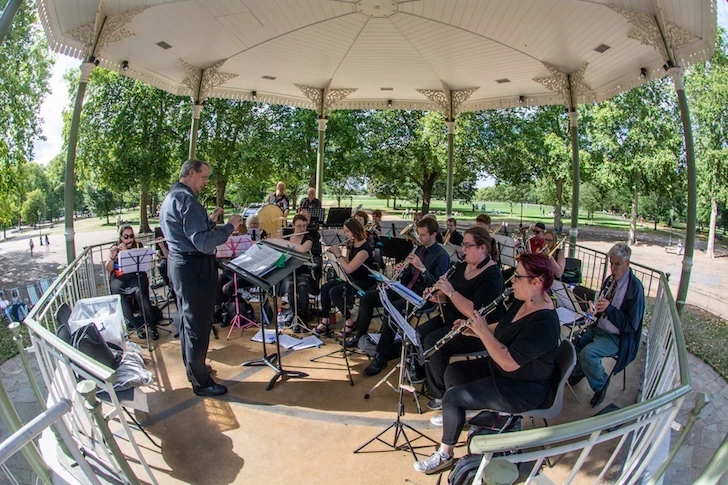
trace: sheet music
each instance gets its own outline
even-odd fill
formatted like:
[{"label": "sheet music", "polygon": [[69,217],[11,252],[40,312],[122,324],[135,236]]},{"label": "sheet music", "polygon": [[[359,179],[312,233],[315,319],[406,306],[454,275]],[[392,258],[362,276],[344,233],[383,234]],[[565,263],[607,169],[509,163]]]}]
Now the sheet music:
[{"label": "sheet music", "polygon": [[419,338],[419,336],[415,330],[404,318],[391,303],[387,296],[385,286],[380,286],[379,291],[381,300],[384,307],[387,311],[389,315],[406,335],[408,340],[413,343],[416,347],[421,349],[421,344]]},{"label": "sheet music", "polygon": [[[268,330],[265,334],[265,343],[275,343],[275,330]],[[251,339],[251,341],[259,342],[263,342],[263,331],[259,330]]]},{"label": "sheet music", "polygon": [[296,348],[295,347],[301,344],[301,339],[296,338],[286,334],[279,334],[279,342],[280,346],[286,349]]},{"label": "sheet music", "polygon": [[142,248],[137,248],[121,251],[118,254],[119,264],[120,268],[124,273],[147,272],[149,271],[154,253],[153,247],[144,247]]},{"label": "sheet music", "polygon": [[419,295],[408,288],[404,285],[398,282],[391,282],[389,285],[391,289],[399,295],[408,302],[417,307],[420,308],[425,305],[425,300]]},{"label": "sheet music", "polygon": [[260,244],[254,244],[243,254],[232,260],[229,264],[236,266],[260,278],[266,275],[277,267],[281,261],[285,263],[291,256],[280,252],[270,247]]},{"label": "sheet music", "polygon": [[319,338],[314,335],[313,335],[300,339],[298,344],[294,348],[294,350],[303,350],[309,348],[315,347],[319,347],[324,344]]},{"label": "sheet music", "polygon": [[240,255],[251,247],[253,243],[251,237],[247,235],[232,235],[222,244],[217,246],[216,258],[235,258]]},{"label": "sheet music", "polygon": [[[378,344],[381,337],[381,333],[368,333],[368,337],[376,344]],[[395,342],[401,341],[401,336],[398,332],[395,336],[394,341]]]}]

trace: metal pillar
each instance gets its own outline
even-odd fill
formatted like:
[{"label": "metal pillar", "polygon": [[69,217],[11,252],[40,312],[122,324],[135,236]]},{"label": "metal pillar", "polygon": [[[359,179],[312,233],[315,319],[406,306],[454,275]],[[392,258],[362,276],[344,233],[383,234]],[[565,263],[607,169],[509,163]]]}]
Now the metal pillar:
[{"label": "metal pillar", "polygon": [[319,129],[318,152],[316,171],[316,196],[319,200],[323,200],[323,182],[324,160],[325,149],[326,129],[328,119],[321,116],[318,120]]},{"label": "metal pillar", "polygon": [[571,221],[569,253],[569,257],[574,258],[576,253],[576,247],[578,236],[579,202],[580,169],[579,158],[578,133],[578,113],[574,107],[569,111],[570,129],[572,152],[572,167],[573,171],[572,178],[572,198]]},{"label": "metal pillar", "polygon": [[196,151],[198,138],[199,124],[201,113],[203,106],[204,105],[197,103],[193,107],[193,115],[191,124],[190,137],[190,143],[188,157],[190,159],[195,159],[196,155]]},{"label": "metal pillar", "polygon": [[684,70],[680,67],[671,67],[668,71],[672,77],[677,95],[683,127],[687,169],[687,221],[684,254],[681,276],[677,294],[676,303],[677,311],[681,312],[686,302],[692,268],[696,234],[697,181],[694,150],[691,124],[688,105],[683,82]]},{"label": "metal pillar", "polygon": [[0,18],[0,44],[1,46],[6,35],[9,30],[14,18],[18,11],[22,3],[22,0],[9,0]]},{"label": "metal pillar", "polygon": [[446,217],[451,219],[452,213],[454,168],[454,133],[455,121],[453,119],[446,121],[448,132],[448,148],[447,171],[446,200]]},{"label": "metal pillar", "polygon": [[85,62],[80,66],[81,74],[69,133],[65,177],[64,212],[64,219],[67,263],[71,264],[75,259],[74,212],[74,204],[76,184],[75,177],[75,166],[76,152],[80,122],[80,118],[83,106],[83,101],[90,74],[96,65],[92,62]]}]

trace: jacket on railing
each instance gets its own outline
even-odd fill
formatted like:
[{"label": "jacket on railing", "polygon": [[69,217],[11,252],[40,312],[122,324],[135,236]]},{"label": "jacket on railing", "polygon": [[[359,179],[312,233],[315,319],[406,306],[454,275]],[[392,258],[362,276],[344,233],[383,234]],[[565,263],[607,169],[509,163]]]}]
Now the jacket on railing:
[{"label": "jacket on railing", "polygon": [[612,374],[616,374],[625,368],[630,362],[634,360],[637,354],[642,331],[642,326],[645,308],[644,290],[641,282],[630,268],[630,276],[626,293],[620,310],[610,304],[605,311],[607,318],[620,331],[619,348],[616,362]]}]

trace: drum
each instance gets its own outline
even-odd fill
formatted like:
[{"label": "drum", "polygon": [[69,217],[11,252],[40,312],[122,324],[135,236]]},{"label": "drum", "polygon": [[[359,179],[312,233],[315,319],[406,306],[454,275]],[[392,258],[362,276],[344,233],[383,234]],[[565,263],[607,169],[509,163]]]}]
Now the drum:
[{"label": "drum", "polygon": [[260,228],[266,232],[269,237],[275,237],[284,225],[286,218],[284,217],[282,209],[278,206],[274,204],[267,204],[260,208],[257,213],[260,221]]}]

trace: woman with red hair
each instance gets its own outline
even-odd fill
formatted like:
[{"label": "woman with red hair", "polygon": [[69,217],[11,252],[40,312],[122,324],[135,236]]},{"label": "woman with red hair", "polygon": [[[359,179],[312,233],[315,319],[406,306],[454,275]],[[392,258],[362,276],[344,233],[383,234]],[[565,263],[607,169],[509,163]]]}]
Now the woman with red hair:
[{"label": "woman with red hair", "polygon": [[456,362],[448,367],[445,376],[447,390],[442,399],[442,415],[433,417],[431,423],[443,426],[443,436],[440,448],[429,457],[415,463],[414,468],[418,471],[430,474],[446,469],[452,464],[454,447],[465,424],[467,410],[489,409],[513,414],[536,408],[548,398],[556,370],[555,359],[560,333],[559,321],[548,292],[554,279],[552,266],[548,256],[537,254],[523,254],[513,276],[513,290],[514,302],[497,323],[488,324],[475,310],[469,320],[455,322],[468,328],[464,334],[479,337],[489,354],[487,358]]}]

